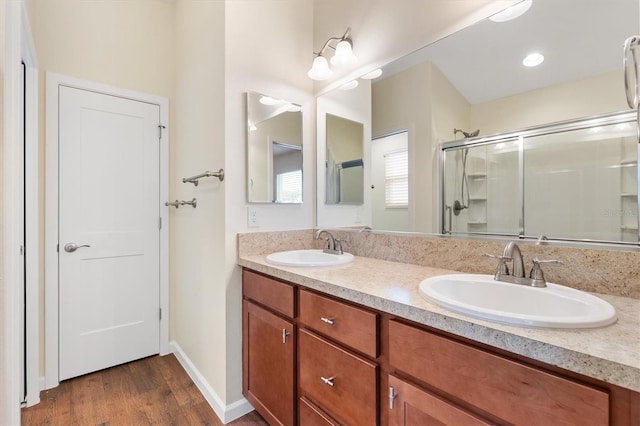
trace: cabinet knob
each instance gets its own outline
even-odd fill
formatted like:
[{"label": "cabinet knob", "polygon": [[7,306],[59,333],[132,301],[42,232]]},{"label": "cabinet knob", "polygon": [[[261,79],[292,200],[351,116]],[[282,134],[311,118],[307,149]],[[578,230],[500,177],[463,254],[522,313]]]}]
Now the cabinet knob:
[{"label": "cabinet knob", "polygon": [[333,387],[334,385],[333,381],[335,378],[335,376],[327,378],[321,376],[321,380],[326,384],[329,386]]},{"label": "cabinet knob", "polygon": [[332,318],[322,317],[321,316],[321,321],[322,321],[329,325],[333,325],[334,324],[334,320]]}]

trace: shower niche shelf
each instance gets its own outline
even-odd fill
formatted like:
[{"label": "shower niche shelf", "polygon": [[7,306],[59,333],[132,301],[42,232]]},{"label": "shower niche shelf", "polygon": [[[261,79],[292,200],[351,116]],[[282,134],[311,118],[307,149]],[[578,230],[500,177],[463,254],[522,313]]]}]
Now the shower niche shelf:
[{"label": "shower niche shelf", "polygon": [[638,239],[638,183],[637,154],[634,156],[625,156],[620,162],[620,182],[621,188],[620,199],[620,221],[621,237],[623,241],[634,241]]}]

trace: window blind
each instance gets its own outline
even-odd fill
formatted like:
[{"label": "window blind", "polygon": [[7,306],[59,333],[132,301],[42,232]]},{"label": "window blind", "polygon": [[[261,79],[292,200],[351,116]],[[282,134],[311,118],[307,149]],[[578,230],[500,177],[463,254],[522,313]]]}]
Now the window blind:
[{"label": "window blind", "polygon": [[408,150],[402,150],[386,153],[384,156],[385,180],[385,207],[408,207]]},{"label": "window blind", "polygon": [[276,197],[278,202],[301,203],[302,201],[302,170],[295,170],[295,171],[283,173],[277,175],[277,192]]}]

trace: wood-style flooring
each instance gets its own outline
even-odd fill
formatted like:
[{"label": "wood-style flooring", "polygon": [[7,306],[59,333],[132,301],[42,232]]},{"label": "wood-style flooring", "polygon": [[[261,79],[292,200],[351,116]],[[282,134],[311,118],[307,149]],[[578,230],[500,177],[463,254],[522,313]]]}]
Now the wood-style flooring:
[{"label": "wood-style flooring", "polygon": [[[222,426],[221,422],[177,360],[173,355],[148,357],[147,358],[62,382],[58,387],[41,393],[41,402],[33,407],[22,409],[22,425],[98,425],[102,426],[133,425],[211,425]],[[231,423],[235,426],[267,426],[266,422],[254,411]]]}]

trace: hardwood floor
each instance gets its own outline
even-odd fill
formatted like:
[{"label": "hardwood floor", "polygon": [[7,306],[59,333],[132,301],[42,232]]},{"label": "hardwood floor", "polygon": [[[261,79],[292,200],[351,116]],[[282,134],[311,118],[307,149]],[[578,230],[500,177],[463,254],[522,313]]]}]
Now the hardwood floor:
[{"label": "hardwood floor", "polygon": [[[102,426],[131,425],[212,425],[221,426],[221,422],[177,360],[173,355],[151,357],[62,382],[58,387],[41,393],[41,402],[37,405],[22,410],[22,425],[98,425]],[[254,411],[229,424],[236,426],[248,426],[252,425],[267,426],[266,422]]]}]

